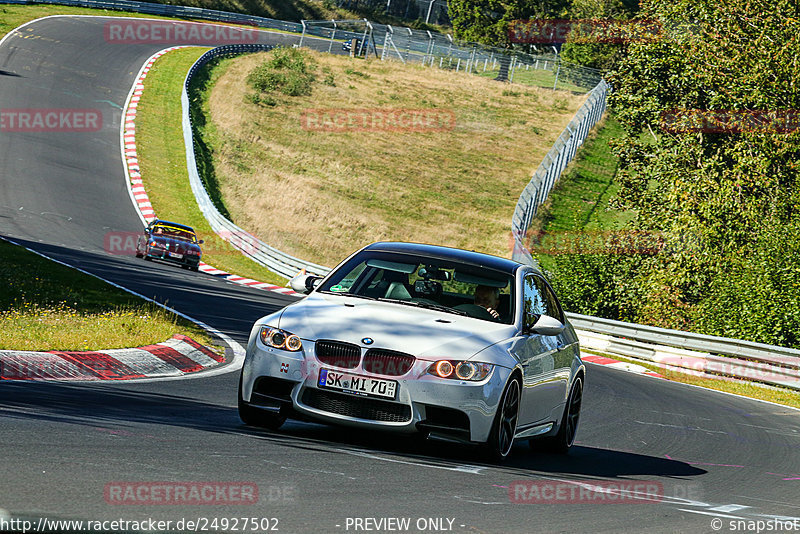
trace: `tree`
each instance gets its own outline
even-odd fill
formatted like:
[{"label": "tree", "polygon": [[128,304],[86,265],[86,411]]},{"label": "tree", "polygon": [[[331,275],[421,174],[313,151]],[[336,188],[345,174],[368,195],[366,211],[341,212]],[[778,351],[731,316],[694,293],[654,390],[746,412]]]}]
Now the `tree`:
[{"label": "tree", "polygon": [[[663,39],[631,44],[618,69],[609,76],[615,91],[609,100],[627,135],[616,144],[620,161],[618,206],[638,211],[635,228],[663,235],[667,245],[662,253],[642,263],[630,282],[644,290],[633,314],[640,321],[658,325],[686,327],[710,333],[796,346],[800,344],[800,265],[786,254],[800,249],[800,182],[798,172],[800,154],[800,70],[800,7],[792,0],[649,0],[643,4],[641,17],[659,21],[664,29]],[[784,122],[768,124],[771,116],[784,117]]]},{"label": "tree", "polygon": [[508,33],[509,23],[515,20],[562,17],[566,15],[569,2],[565,0],[513,0],[509,1],[491,0],[449,0],[448,7],[455,38],[500,47],[509,48],[511,44]]}]

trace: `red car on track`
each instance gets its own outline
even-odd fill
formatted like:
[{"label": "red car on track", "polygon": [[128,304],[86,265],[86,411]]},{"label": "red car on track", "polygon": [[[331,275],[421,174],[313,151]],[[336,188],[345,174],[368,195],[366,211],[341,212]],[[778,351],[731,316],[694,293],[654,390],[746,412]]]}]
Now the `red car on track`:
[{"label": "red car on track", "polygon": [[185,268],[197,271],[202,255],[200,245],[204,240],[198,240],[195,232],[192,227],[164,220],[155,220],[147,226],[137,240],[136,257],[148,260],[157,259],[178,263]]}]

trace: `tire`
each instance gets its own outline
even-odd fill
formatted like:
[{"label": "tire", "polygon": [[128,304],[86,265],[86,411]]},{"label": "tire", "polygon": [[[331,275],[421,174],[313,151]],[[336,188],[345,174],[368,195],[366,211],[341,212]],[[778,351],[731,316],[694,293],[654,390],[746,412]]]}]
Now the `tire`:
[{"label": "tire", "polygon": [[251,406],[242,399],[242,383],[243,375],[240,376],[238,395],[238,411],[240,419],[247,425],[273,430],[277,430],[283,425],[287,418],[283,411],[276,413],[271,413]]},{"label": "tire", "polygon": [[135,253],[135,257],[138,258],[143,258],[144,256],[143,254],[138,251],[138,248],[137,251]]},{"label": "tire", "polygon": [[503,462],[510,456],[518,421],[521,393],[520,379],[515,376],[508,382],[501,398],[486,447],[486,452],[489,460],[496,462]]},{"label": "tire", "polygon": [[579,420],[582,400],[582,392],[583,388],[582,377],[578,377],[573,384],[565,409],[561,425],[558,432],[555,436],[548,438],[544,438],[536,442],[535,448],[539,448],[539,446],[546,451],[561,454],[567,454],[574,443]]},{"label": "tire", "polygon": [[199,270],[199,266],[194,266],[190,268],[192,269],[191,270],[195,272],[198,272]]}]

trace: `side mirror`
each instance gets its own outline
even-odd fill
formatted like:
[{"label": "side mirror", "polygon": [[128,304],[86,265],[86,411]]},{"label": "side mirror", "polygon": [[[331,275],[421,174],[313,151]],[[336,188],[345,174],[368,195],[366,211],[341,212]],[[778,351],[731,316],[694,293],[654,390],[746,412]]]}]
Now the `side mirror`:
[{"label": "side mirror", "polygon": [[204,239],[203,241],[202,239],[198,241],[198,244],[204,244]]},{"label": "side mirror", "polygon": [[301,274],[296,276],[289,281],[289,286],[295,291],[299,293],[306,294],[310,293],[318,284],[323,278],[319,276],[310,274]]},{"label": "side mirror", "polygon": [[565,325],[555,318],[545,315],[541,315],[534,325],[529,329],[531,333],[549,336],[554,336],[563,332]]}]

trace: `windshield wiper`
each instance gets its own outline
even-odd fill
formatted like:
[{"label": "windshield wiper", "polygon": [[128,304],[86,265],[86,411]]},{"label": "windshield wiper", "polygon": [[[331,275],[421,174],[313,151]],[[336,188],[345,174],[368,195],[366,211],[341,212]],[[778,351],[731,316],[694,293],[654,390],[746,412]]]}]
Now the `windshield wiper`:
[{"label": "windshield wiper", "polygon": [[444,305],[424,302],[418,303],[420,307],[438,310],[459,315],[465,316],[469,315],[465,311],[452,308]]},{"label": "windshield wiper", "polygon": [[337,292],[326,290],[321,290],[320,293],[345,296],[359,298],[369,300],[379,300],[375,297],[348,292]]},{"label": "windshield wiper", "polygon": [[452,314],[467,316],[467,313],[461,310],[457,310],[444,305],[418,301],[387,298],[378,298],[377,301],[395,303],[418,307],[428,309],[432,309],[449,313],[454,313]]}]

